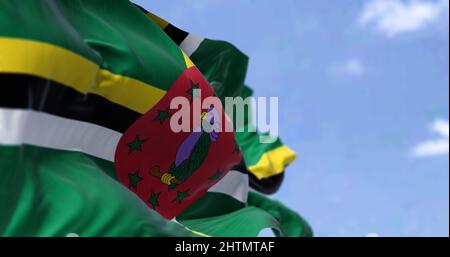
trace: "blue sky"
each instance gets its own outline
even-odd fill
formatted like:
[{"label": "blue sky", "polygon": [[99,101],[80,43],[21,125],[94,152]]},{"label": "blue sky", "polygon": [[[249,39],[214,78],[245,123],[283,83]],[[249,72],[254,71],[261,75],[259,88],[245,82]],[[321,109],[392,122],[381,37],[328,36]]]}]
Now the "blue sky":
[{"label": "blue sky", "polygon": [[449,27],[448,0],[342,0],[338,1],[280,0],[186,0],[154,1],[135,0],[138,4],[167,19],[177,26],[203,37],[226,40],[233,43],[251,58],[247,81],[259,96],[278,96],[280,100],[280,130],[283,141],[298,152],[299,158],[287,171],[287,179],[281,191],[275,196],[309,220],[318,236],[365,236],[371,232],[384,236],[449,236],[449,127]]}]

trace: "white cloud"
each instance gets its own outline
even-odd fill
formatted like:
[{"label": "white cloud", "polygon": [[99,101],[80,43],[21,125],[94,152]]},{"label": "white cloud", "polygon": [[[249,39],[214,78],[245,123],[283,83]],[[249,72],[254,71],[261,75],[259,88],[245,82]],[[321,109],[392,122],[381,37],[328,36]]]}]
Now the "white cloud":
[{"label": "white cloud", "polygon": [[439,135],[439,138],[426,141],[418,145],[414,148],[412,152],[414,157],[427,157],[445,155],[449,155],[449,121],[437,120],[432,124],[431,129],[435,134]]},{"label": "white cloud", "polygon": [[448,14],[449,0],[372,0],[366,4],[362,13],[359,18],[359,22],[364,26],[373,24],[377,29],[389,37],[393,37],[401,33],[415,31],[423,28],[437,21],[444,13]]},{"label": "white cloud", "polygon": [[361,76],[365,74],[366,70],[366,69],[362,61],[356,58],[351,58],[342,63],[335,65],[331,68],[331,74],[334,75],[357,76]]}]

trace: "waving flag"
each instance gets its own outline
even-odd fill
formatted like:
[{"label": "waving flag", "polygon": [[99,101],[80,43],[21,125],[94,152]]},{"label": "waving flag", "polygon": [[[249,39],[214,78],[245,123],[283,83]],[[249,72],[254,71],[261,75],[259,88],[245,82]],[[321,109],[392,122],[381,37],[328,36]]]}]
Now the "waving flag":
[{"label": "waving flag", "polygon": [[[220,75],[220,71],[208,72],[201,60],[210,60],[204,56],[194,58],[195,54],[182,37],[173,36],[163,20],[149,17],[127,0],[22,1],[0,0],[0,83],[5,90],[0,96],[0,236],[62,236],[74,232],[82,236],[185,236],[193,233],[215,236],[255,236],[264,228],[273,228],[281,235],[302,235],[308,225],[297,215],[268,199],[248,193],[247,171],[238,168],[242,158],[237,146],[244,147],[239,137],[227,132],[205,131],[174,133],[169,128],[169,120],[173,113],[168,104],[176,96],[193,97],[192,88],[201,88],[203,96],[225,96],[216,89],[210,74]],[[268,165],[279,168],[254,174],[259,179],[282,173],[283,165]],[[201,119],[210,119],[208,113],[221,110],[203,109]],[[252,221],[249,229],[242,229],[238,222]],[[289,230],[283,222],[289,216],[289,222],[298,221]],[[261,161],[255,159],[250,166],[261,167]],[[168,221],[175,217],[180,224]]]}]

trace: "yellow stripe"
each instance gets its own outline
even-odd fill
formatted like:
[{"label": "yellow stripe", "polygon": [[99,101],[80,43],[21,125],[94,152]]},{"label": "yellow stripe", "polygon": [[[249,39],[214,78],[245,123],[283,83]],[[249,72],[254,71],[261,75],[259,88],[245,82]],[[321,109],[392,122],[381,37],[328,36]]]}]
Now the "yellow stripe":
[{"label": "yellow stripe", "polygon": [[181,48],[179,49],[181,50],[184,58],[186,65],[187,69],[188,69],[195,66],[195,65],[192,61],[183,50],[182,51]]},{"label": "yellow stripe", "polygon": [[5,73],[24,74],[36,76],[55,81],[64,85],[72,88],[83,94],[90,93],[102,96],[110,101],[140,113],[145,113],[155,105],[167,92],[132,78],[112,73],[108,70],[102,69],[95,63],[79,55],[60,47],[46,43],[28,40],[7,38],[0,38],[0,73]]},{"label": "yellow stripe", "polygon": [[200,232],[193,230],[187,228],[188,230],[197,235],[204,237],[212,237],[208,235],[201,232]]},{"label": "yellow stripe", "polygon": [[255,165],[248,167],[249,171],[253,173],[258,179],[262,179],[277,175],[282,173],[287,165],[293,162],[296,158],[296,153],[286,146],[282,146],[270,151],[263,154],[259,162]]},{"label": "yellow stripe", "polygon": [[194,230],[193,230],[186,226],[180,223],[175,219],[177,218],[175,218],[171,221],[173,222],[177,224],[178,224],[194,234],[204,237],[211,237],[211,236],[201,232]]},{"label": "yellow stripe", "polygon": [[161,29],[165,29],[169,24],[168,22],[161,18],[151,13],[148,13],[147,16],[157,24]]}]

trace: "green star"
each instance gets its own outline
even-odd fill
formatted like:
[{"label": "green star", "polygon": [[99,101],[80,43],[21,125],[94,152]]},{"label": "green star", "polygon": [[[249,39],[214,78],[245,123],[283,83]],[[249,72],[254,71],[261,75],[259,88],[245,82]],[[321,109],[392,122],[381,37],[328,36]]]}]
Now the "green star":
[{"label": "green star", "polygon": [[209,180],[214,182],[215,181],[219,180],[222,174],[223,173],[219,170],[217,170],[215,174],[213,176],[209,177]]},{"label": "green star", "polygon": [[152,193],[149,199],[148,200],[148,201],[152,206],[153,209],[155,209],[160,206],[158,201],[159,197],[161,194],[161,192],[156,194],[152,189]]},{"label": "green star", "polygon": [[158,115],[156,117],[153,121],[159,121],[161,125],[163,124],[165,120],[171,117],[171,115],[168,110],[156,110],[158,111]]},{"label": "green star", "polygon": [[130,173],[128,174],[129,180],[129,189],[134,188],[136,192],[137,191],[138,185],[138,183],[142,181],[144,179],[139,175],[140,171],[141,170],[138,170],[134,173]]},{"label": "green star", "polygon": [[199,95],[200,88],[199,83],[195,83],[191,81],[191,89],[185,92],[188,94],[192,97],[192,101],[193,100],[201,95]]},{"label": "green star", "polygon": [[189,189],[183,192],[178,191],[177,194],[177,198],[173,200],[173,202],[178,201],[180,205],[182,202],[182,201],[190,196],[188,192],[189,192],[190,189]]},{"label": "green star", "polygon": [[138,137],[140,136],[136,136],[133,142],[128,143],[127,145],[130,149],[129,150],[129,154],[134,153],[132,152],[136,151],[142,152],[142,145],[148,140],[142,140]]}]

